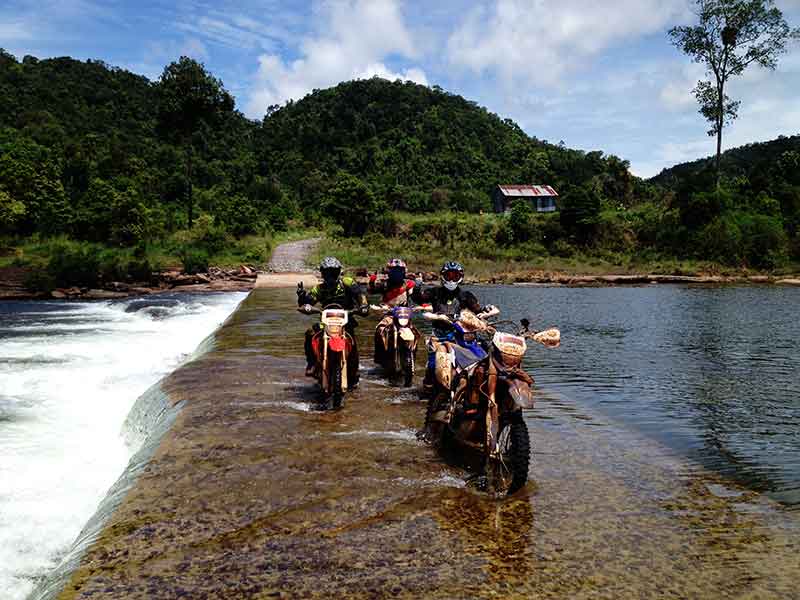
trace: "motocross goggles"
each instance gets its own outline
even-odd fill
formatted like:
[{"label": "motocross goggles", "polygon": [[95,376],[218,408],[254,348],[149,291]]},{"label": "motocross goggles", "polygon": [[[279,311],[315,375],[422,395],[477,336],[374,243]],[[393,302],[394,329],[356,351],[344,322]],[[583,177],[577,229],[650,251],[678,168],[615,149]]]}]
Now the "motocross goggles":
[{"label": "motocross goggles", "polygon": [[442,279],[446,281],[455,282],[460,282],[463,278],[463,272],[458,271],[454,270],[450,270],[448,271],[444,271],[441,275]]}]

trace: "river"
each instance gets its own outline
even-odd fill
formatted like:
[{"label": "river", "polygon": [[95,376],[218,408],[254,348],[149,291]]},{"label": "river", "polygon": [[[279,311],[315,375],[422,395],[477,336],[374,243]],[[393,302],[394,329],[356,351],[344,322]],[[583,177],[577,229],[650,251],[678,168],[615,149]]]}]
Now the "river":
[{"label": "river", "polygon": [[135,399],[188,356],[233,310],[245,293],[201,295],[173,294],[115,302],[0,302],[0,596],[5,600],[23,599],[39,577],[48,572],[77,535],[111,484],[117,479],[135,449],[136,442],[127,443],[120,429]]},{"label": "river", "polygon": [[511,319],[528,316],[539,329],[553,324],[561,328],[564,344],[554,353],[535,349],[527,355],[527,363],[552,405],[592,412],[597,426],[609,421],[641,433],[704,467],[732,478],[791,506],[800,506],[800,318],[800,290],[780,287],[691,287],[654,285],[642,287],[575,288],[489,287],[475,290],[482,301],[497,303]]}]

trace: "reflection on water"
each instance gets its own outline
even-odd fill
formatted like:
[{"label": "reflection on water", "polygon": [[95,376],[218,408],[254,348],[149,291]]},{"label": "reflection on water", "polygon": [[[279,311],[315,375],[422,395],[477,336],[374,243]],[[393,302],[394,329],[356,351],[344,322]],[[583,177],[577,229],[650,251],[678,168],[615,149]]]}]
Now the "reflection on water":
[{"label": "reflection on water", "polygon": [[529,315],[538,326],[559,325],[565,342],[556,351],[529,350],[527,366],[533,370],[542,389],[562,394],[575,404],[632,426],[705,466],[744,482],[789,504],[800,504],[800,391],[797,386],[800,369],[800,322],[797,318],[800,290],[775,287],[706,287],[648,286],[592,289],[506,287],[478,288],[481,299],[499,304],[513,319]]}]

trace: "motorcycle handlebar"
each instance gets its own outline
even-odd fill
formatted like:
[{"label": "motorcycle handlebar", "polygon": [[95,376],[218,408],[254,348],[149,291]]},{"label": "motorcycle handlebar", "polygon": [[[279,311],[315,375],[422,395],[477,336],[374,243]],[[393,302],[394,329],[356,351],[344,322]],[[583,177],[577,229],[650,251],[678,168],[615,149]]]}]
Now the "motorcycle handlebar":
[{"label": "motorcycle handlebar", "polygon": [[[386,305],[370,305],[370,309],[374,311],[385,312],[391,311],[394,307]],[[412,311],[417,312],[430,311],[433,309],[428,305],[424,305],[420,306],[409,307]]]},{"label": "motorcycle handlebar", "polygon": [[[322,309],[314,306],[308,305],[298,306],[297,311],[304,314],[320,314],[327,309]],[[355,315],[359,313],[359,309],[340,309],[338,308],[334,310],[341,310],[345,311],[349,315]]]}]

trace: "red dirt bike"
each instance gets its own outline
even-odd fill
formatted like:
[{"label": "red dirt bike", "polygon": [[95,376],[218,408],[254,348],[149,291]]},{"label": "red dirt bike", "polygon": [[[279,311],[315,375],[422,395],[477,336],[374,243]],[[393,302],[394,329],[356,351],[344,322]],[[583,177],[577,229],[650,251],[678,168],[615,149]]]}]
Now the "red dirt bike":
[{"label": "red dirt bike", "polygon": [[[445,453],[461,449],[456,454],[463,455],[466,449],[477,455],[479,474],[487,491],[497,496],[514,493],[527,483],[530,460],[530,444],[529,433],[523,417],[523,410],[533,408],[532,377],[520,367],[527,348],[526,339],[532,339],[552,347],[560,344],[560,333],[556,328],[539,333],[529,332],[527,319],[522,321],[522,328],[515,335],[496,330],[497,323],[491,324],[464,309],[456,320],[440,314],[428,317],[451,321],[458,337],[465,338],[466,344],[459,341],[436,343],[436,378],[435,391],[429,401],[426,416],[425,437]],[[481,335],[492,337],[478,344],[472,343]]]},{"label": "red dirt bike", "polygon": [[312,339],[312,347],[315,358],[315,368],[314,375],[318,382],[322,392],[324,408],[330,408],[337,409],[341,408],[344,396],[350,387],[348,380],[348,358],[353,348],[354,340],[345,328],[351,315],[356,311],[343,309],[339,304],[331,304],[322,309],[311,307],[304,311],[301,306],[297,311],[307,314],[313,313],[320,314],[320,330],[315,333]]},{"label": "red dirt bike", "polygon": [[381,366],[390,377],[402,375],[405,388],[411,386],[415,369],[416,353],[421,335],[418,329],[413,325],[412,320],[415,312],[429,309],[429,307],[404,307],[400,306],[392,307],[384,305],[372,305],[370,309],[386,313],[384,319],[391,318],[391,323],[387,325],[383,321],[376,327],[375,338],[375,362]]}]

